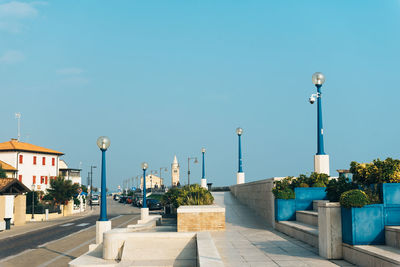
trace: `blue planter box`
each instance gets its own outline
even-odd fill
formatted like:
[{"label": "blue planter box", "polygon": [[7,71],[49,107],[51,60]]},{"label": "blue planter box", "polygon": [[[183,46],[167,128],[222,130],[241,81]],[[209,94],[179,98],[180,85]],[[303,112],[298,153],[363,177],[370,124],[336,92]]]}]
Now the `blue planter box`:
[{"label": "blue planter box", "polygon": [[296,219],[295,208],[295,199],[275,199],[275,220],[278,221],[292,221]]},{"label": "blue planter box", "polygon": [[385,225],[400,225],[400,183],[385,183],[381,185],[382,201],[383,199],[384,209]]},{"label": "blue planter box", "polygon": [[309,188],[295,188],[295,190],[296,210],[312,210],[313,208],[313,200],[323,200],[327,199],[326,187],[311,187]]},{"label": "blue planter box", "polygon": [[362,208],[341,208],[342,219],[342,238],[343,242],[352,245],[374,245],[385,244],[384,221],[384,217],[383,204],[376,204],[372,205],[367,205]]}]

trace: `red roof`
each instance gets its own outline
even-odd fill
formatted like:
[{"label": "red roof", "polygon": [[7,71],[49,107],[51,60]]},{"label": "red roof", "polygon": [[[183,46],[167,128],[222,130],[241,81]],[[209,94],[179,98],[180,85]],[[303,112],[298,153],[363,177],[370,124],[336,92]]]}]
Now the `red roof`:
[{"label": "red roof", "polygon": [[36,152],[49,154],[64,155],[64,153],[50,149],[42,147],[27,143],[21,142],[18,141],[13,139],[13,140],[7,142],[1,143],[0,144],[0,151],[23,151]]}]

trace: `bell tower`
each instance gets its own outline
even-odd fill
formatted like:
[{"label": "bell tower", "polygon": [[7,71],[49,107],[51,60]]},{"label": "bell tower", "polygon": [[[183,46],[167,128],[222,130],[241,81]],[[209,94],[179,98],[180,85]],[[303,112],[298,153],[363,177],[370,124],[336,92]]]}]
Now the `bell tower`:
[{"label": "bell tower", "polygon": [[179,163],[178,163],[176,155],[174,157],[173,163],[171,165],[171,179],[172,177],[171,184],[173,186],[177,186],[178,182],[179,182],[180,174],[179,170],[180,168]]}]

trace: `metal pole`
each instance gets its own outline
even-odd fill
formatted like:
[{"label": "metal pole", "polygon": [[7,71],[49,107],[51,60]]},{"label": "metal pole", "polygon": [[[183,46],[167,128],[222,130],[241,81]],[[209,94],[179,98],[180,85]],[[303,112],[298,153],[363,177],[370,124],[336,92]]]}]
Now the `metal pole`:
[{"label": "metal pole", "polygon": [[188,185],[190,185],[190,157],[188,157]]},{"label": "metal pole", "polygon": [[202,179],[206,178],[205,177],[205,152],[202,152]]},{"label": "metal pole", "polygon": [[106,157],[105,153],[106,151],[105,149],[101,149],[102,153],[102,160],[101,179],[101,197],[100,202],[101,200],[101,205],[100,216],[99,221],[108,221],[107,216],[107,210],[106,191]]},{"label": "metal pole", "polygon": [[317,155],[325,155],[324,148],[323,133],[322,114],[322,98],[321,89],[322,85],[316,85],[317,89],[317,132],[318,130],[317,137],[317,147],[318,147],[317,151]]},{"label": "metal pole", "polygon": [[143,178],[144,176],[143,181],[143,203],[142,207],[145,208],[147,208],[146,199],[146,169],[143,169]]},{"label": "metal pole", "polygon": [[34,196],[35,192],[33,188],[32,195],[32,221],[34,218]]},{"label": "metal pole", "polygon": [[242,167],[242,158],[241,143],[241,135],[238,135],[238,153],[239,157],[238,162],[238,172],[241,173],[243,172]]},{"label": "metal pole", "polygon": [[90,198],[89,196],[90,202],[90,207],[92,211],[92,198],[93,186],[92,182],[93,182],[92,180],[93,174],[92,170],[93,172],[93,166],[91,166],[90,179]]}]

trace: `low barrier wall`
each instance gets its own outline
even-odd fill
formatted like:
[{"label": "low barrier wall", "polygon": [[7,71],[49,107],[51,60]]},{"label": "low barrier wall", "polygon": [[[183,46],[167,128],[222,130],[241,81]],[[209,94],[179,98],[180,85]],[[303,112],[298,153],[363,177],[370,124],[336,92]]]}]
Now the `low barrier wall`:
[{"label": "low barrier wall", "polygon": [[234,185],[230,187],[231,193],[242,203],[246,205],[253,210],[258,215],[265,219],[267,225],[274,227],[275,226],[274,203],[274,196],[272,192],[273,185],[273,181],[283,179],[280,177],[274,177],[276,178],[271,178],[243,184]]}]

